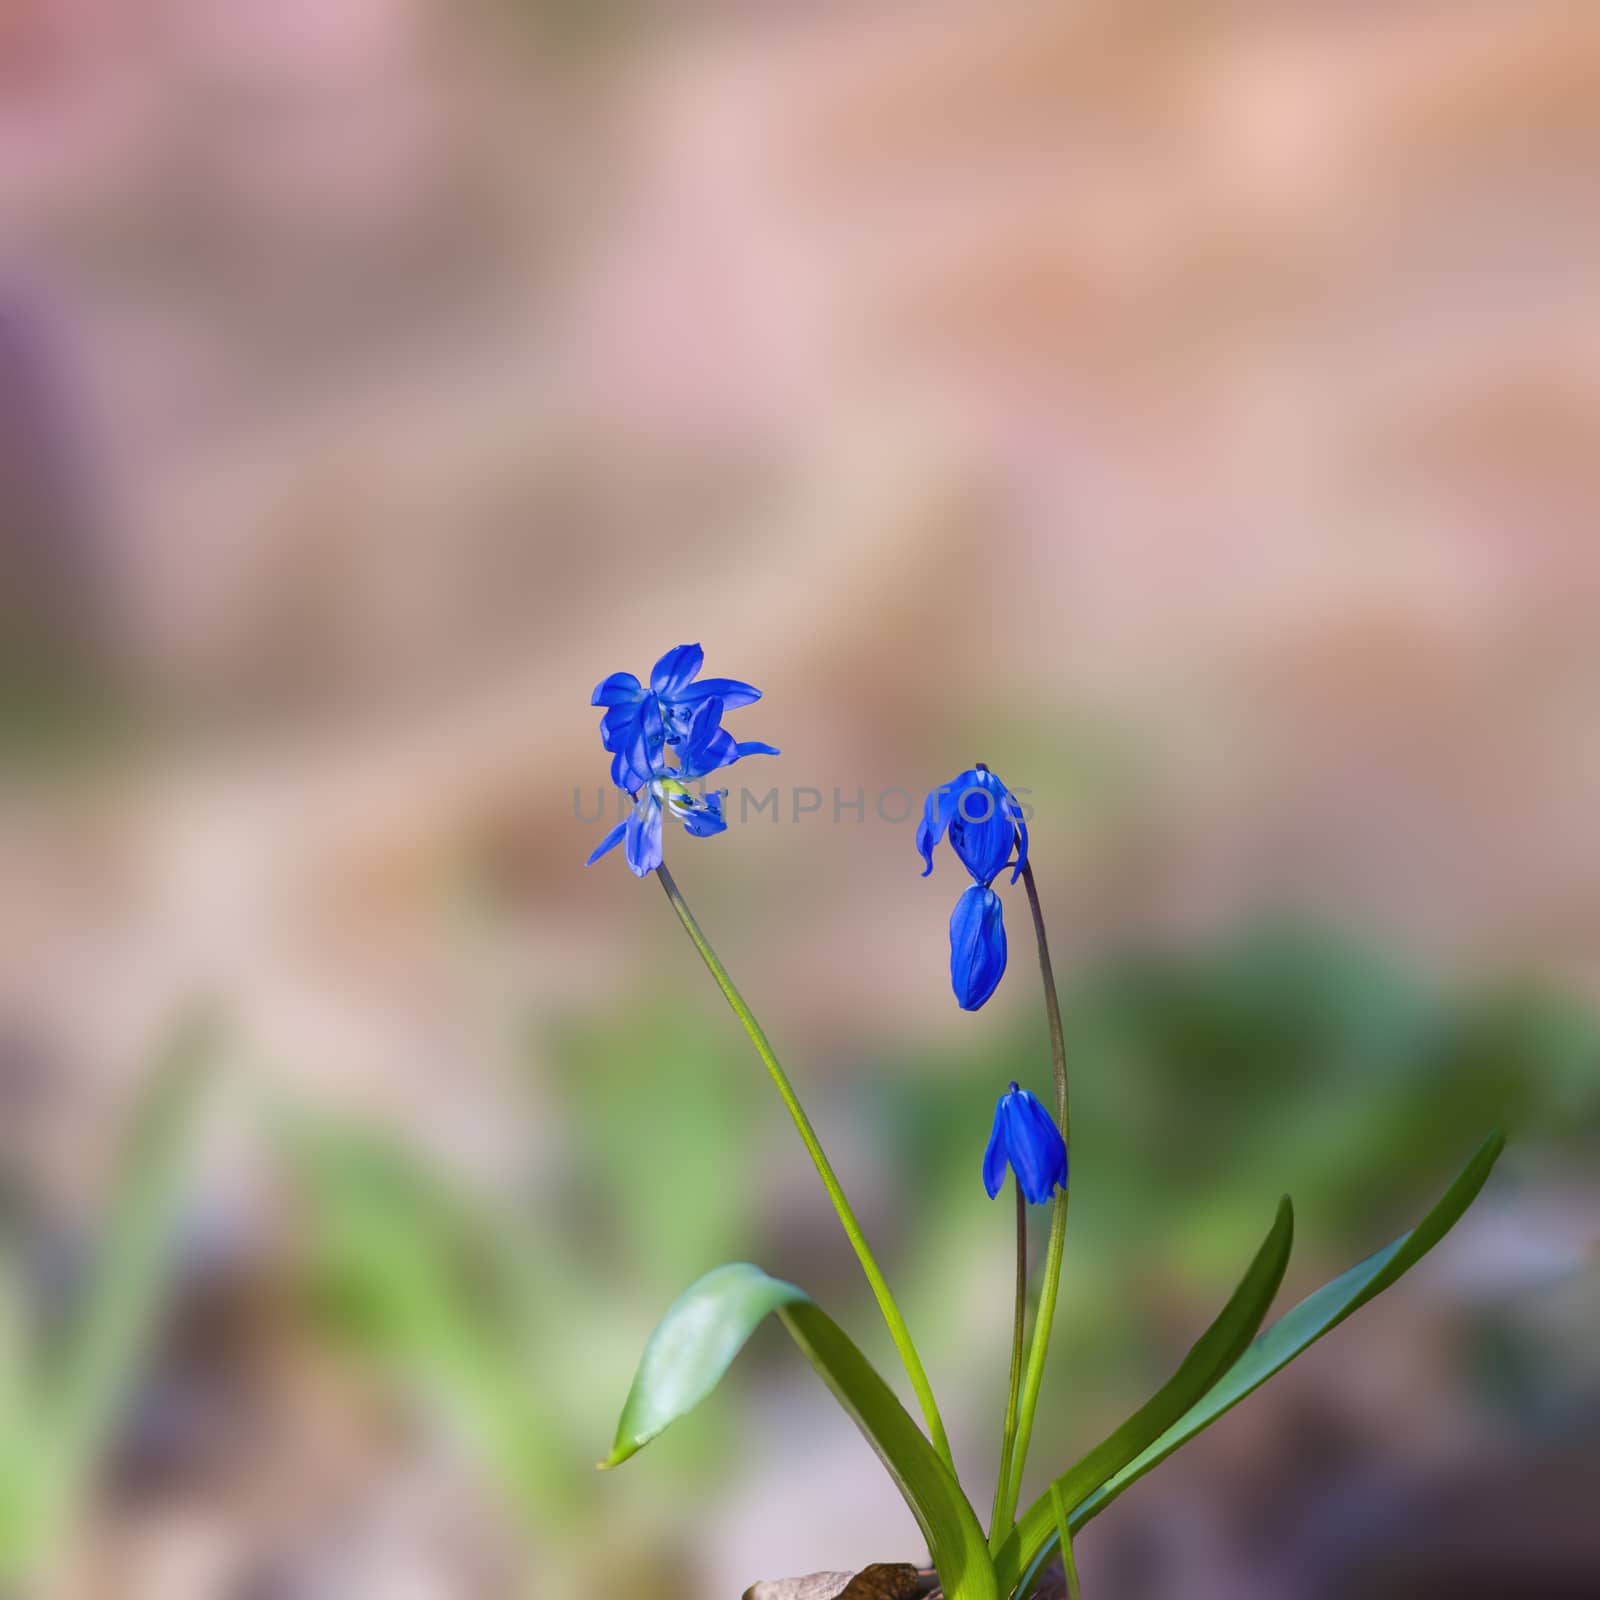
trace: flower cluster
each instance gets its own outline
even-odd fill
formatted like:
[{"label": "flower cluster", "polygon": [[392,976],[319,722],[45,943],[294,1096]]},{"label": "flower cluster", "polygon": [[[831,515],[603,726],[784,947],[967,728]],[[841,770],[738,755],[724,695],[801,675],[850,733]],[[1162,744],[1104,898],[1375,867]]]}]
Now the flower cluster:
[{"label": "flower cluster", "polygon": [[1021,804],[994,773],[981,763],[928,795],[916,842],[925,862],[924,877],[933,871],[933,849],[947,833],[950,845],[975,882],[959,898],[950,921],[951,977],[954,993],[962,1009],[977,1010],[991,997],[1006,969],[1007,949],[1002,907],[991,881],[1010,863],[1013,884],[1027,863],[1028,832]]},{"label": "flower cluster", "polygon": [[642,878],[662,865],[663,811],[671,811],[694,837],[706,837],[727,829],[722,802],[725,791],[694,791],[689,784],[750,754],[779,754],[773,746],[753,741],[737,741],[720,724],[725,711],[758,701],[761,691],[739,680],[717,678],[695,681],[704,659],[700,644],[684,644],[667,651],[653,668],[648,689],[632,673],[613,673],[595,688],[591,704],[606,707],[600,726],[602,745],[612,756],[612,778],[617,787],[635,798],[632,812],[607,834],[585,863],[589,865],[626,840],[625,856],[632,871]]}]

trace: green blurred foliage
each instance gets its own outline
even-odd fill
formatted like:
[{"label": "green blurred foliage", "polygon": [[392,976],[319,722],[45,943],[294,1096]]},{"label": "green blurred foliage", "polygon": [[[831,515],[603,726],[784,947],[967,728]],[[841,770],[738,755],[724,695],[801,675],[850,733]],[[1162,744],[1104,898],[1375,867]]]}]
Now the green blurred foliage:
[{"label": "green blurred foliage", "polygon": [[7,1184],[11,1202],[0,1208],[0,1594],[23,1593],[45,1573],[93,1486],[162,1324],[173,1246],[200,1109],[213,1074],[214,1018],[196,1013],[171,1032],[132,1111],[86,1261],[54,1295],[43,1292],[28,1259],[35,1244],[20,1184]]}]

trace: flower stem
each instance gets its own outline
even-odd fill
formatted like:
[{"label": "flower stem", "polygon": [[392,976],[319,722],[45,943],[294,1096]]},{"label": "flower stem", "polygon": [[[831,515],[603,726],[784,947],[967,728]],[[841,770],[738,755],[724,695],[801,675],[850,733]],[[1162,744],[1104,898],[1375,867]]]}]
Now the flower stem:
[{"label": "flower stem", "polygon": [[1012,1456],[1015,1442],[1025,1334],[1027,1277],[1027,1234],[1026,1201],[1020,1182],[1013,1175],[1016,1203],[1016,1276],[1014,1326],[1007,1400],[1003,1428],[1002,1445],[991,1527],[997,1524],[1010,1484]]},{"label": "flower stem", "polygon": [[686,903],[668,868],[663,863],[656,871],[668,899],[733,1012],[744,1027],[786,1107],[806,1147],[872,1289],[923,1412],[934,1448],[954,1476],[953,1456],[933,1392],[902,1315],[868,1245],[859,1224],[808,1117],[762,1029]]},{"label": "flower stem", "polygon": [[1042,911],[1031,863],[1022,872],[1037,941],[1057,1099],[1057,1118],[1069,1155],[1069,1182],[1055,1196],[1040,1299],[1036,1315],[1021,1399],[1014,1456],[1006,1477],[1007,1497],[990,1529],[991,1550],[997,1549],[1012,1529],[1041,1386],[1059,1285],[1070,1191],[1071,1132],[1063,1023]]}]

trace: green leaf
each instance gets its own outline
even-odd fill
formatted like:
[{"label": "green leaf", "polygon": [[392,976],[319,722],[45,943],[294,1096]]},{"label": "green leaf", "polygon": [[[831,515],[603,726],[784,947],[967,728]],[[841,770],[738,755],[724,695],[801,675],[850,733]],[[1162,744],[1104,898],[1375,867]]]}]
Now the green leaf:
[{"label": "green leaf", "polygon": [[760,1322],[774,1312],[884,1463],[921,1528],[946,1593],[964,1600],[998,1600],[999,1594],[981,1526],[957,1482],[891,1390],[844,1332],[798,1287],[773,1279],[752,1264],[736,1263],[716,1268],[696,1282],[675,1301],[649,1340],[620,1419],[613,1450],[602,1466],[610,1468],[626,1460],[711,1393]]},{"label": "green leaf", "polygon": [[619,1421],[612,1451],[601,1465],[606,1470],[622,1463],[706,1398],[716,1387],[741,1349],[765,1318],[783,1306],[808,1299],[803,1290],[776,1279],[747,1263],[730,1263],[710,1271],[684,1291],[671,1306],[648,1340]]},{"label": "green leaf", "polygon": [[165,1257],[176,1220],[192,1134],[213,1051],[216,1030],[210,1016],[195,1015],[176,1029],[136,1109],[83,1304],[43,1373],[24,1439],[32,1457],[12,1482],[20,1501],[7,1520],[0,1572],[23,1576],[50,1546],[86,1482],[144,1352],[159,1314],[166,1285]]},{"label": "green leaf", "polygon": [[1040,1553],[1052,1549],[1057,1539],[1054,1497],[1071,1508],[1140,1453],[1222,1377],[1245,1350],[1266,1315],[1286,1270],[1293,1239],[1293,1211],[1287,1196],[1280,1201],[1274,1224],[1223,1310],[1192,1347],[1171,1379],[1144,1405],[1057,1480],[1027,1510],[996,1553],[995,1563],[1006,1594]]},{"label": "green leaf", "polygon": [[[1360,1307],[1392,1285],[1443,1239],[1460,1219],[1484,1185],[1506,1142],[1499,1131],[1490,1135],[1442,1197],[1415,1228],[1307,1297],[1259,1336],[1221,1381],[1138,1455],[1079,1500],[1069,1519],[1075,1532],[1141,1477],[1229,1410]],[[1021,1564],[1028,1568],[1022,1594],[1055,1543],[1048,1530],[1044,1539],[1027,1541]]]}]

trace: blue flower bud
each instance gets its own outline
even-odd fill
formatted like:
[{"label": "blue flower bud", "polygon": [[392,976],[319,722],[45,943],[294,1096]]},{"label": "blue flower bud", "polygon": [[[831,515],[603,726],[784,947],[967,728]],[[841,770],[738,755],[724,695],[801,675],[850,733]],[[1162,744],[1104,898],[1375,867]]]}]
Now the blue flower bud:
[{"label": "blue flower bud", "polygon": [[1007,952],[1002,906],[998,895],[987,887],[972,885],[959,898],[950,920],[951,980],[955,995],[962,1009],[977,1010],[991,997],[1005,971]]},{"label": "blue flower bud", "polygon": [[1068,1177],[1068,1154],[1062,1134],[1048,1112],[1031,1093],[1013,1082],[997,1103],[991,1136],[983,1160],[983,1180],[987,1193],[994,1199],[1003,1184],[1006,1168],[1009,1164],[1027,1201],[1038,1205],[1048,1201],[1055,1188],[1066,1189]]}]

